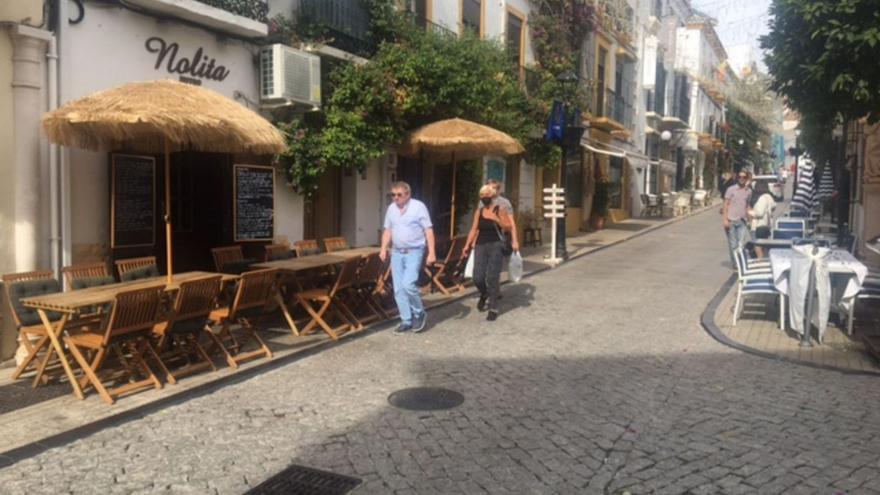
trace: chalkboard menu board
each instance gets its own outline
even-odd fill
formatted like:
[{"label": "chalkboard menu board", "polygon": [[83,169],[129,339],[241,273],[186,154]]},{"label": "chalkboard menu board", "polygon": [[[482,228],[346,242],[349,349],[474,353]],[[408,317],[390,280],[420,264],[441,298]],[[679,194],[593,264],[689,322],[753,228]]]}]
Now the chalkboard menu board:
[{"label": "chalkboard menu board", "polygon": [[111,235],[111,248],[145,246],[154,246],[156,238],[155,225],[156,221],[155,170],[155,161],[154,157],[117,154],[112,154]]},{"label": "chalkboard menu board", "polygon": [[274,168],[267,166],[243,165],[234,165],[234,223],[235,241],[257,241],[272,240],[274,236]]}]

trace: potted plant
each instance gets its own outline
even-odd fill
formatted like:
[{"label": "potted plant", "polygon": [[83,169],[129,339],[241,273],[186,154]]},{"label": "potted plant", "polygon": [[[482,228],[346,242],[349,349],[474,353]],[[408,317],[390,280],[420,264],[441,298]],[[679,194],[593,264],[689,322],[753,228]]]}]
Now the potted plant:
[{"label": "potted plant", "polygon": [[604,228],[606,218],[608,214],[609,199],[609,181],[605,178],[601,178],[597,180],[593,197],[590,219],[590,226],[595,230],[600,230]]}]

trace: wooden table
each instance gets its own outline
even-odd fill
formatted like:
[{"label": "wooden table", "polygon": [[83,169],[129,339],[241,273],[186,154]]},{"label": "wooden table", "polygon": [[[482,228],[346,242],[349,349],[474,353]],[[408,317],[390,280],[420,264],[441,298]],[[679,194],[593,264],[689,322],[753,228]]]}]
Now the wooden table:
[{"label": "wooden table", "polygon": [[[182,273],[173,275],[171,284],[167,283],[167,277],[163,276],[112,284],[72,291],[41,295],[22,299],[22,304],[37,311],[52,343],[44,362],[48,362],[53,352],[57,354],[75,394],[80,399],[84,398],[81,388],[65,355],[60,338],[67,324],[78,317],[83,309],[112,303],[120,292],[164,285],[167,292],[178,291],[181,283],[215,275],[215,273],[195,271]],[[54,325],[48,318],[47,311],[61,313],[63,317]],[[237,275],[221,274],[224,283],[238,279]],[[42,374],[43,366],[37,373]]]},{"label": "wooden table", "polygon": [[[293,275],[299,272],[335,266],[351,258],[367,256],[381,252],[379,247],[360,247],[350,249],[315,255],[258,263],[251,266],[257,269],[277,269],[283,272]],[[300,336],[301,334],[279,290],[275,297],[290,328],[295,335]]]}]

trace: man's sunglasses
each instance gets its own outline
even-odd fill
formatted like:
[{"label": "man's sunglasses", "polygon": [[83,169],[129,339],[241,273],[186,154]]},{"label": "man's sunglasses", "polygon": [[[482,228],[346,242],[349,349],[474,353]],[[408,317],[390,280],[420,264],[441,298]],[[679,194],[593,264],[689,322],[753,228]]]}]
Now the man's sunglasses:
[{"label": "man's sunglasses", "polygon": [[744,175],[740,175],[739,174],[738,179],[748,179],[748,176]]},{"label": "man's sunglasses", "polygon": [[391,193],[391,196],[394,197],[402,197],[406,196],[406,193]]}]

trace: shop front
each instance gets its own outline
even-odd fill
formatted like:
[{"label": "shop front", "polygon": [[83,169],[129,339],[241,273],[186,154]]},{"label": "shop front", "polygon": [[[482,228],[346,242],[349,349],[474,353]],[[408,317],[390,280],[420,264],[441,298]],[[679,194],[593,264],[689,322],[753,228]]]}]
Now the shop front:
[{"label": "shop front", "polygon": [[[259,113],[260,96],[256,44],[171,20],[159,19],[117,6],[97,8],[88,3],[79,22],[70,26],[66,36],[63,100],[67,101],[130,82],[170,79],[207,88]],[[213,268],[210,248],[240,243],[247,257],[262,258],[262,246],[281,236],[295,241],[303,236],[303,199],[288,186],[282,172],[271,167],[271,157],[185,151],[171,154],[170,177],[175,271]],[[164,259],[164,158],[121,148],[106,154],[70,148],[68,154],[69,180],[64,221],[70,226],[68,263],[147,256]],[[259,184],[259,191],[247,189]]]}]

